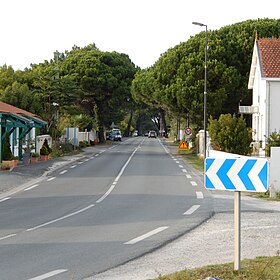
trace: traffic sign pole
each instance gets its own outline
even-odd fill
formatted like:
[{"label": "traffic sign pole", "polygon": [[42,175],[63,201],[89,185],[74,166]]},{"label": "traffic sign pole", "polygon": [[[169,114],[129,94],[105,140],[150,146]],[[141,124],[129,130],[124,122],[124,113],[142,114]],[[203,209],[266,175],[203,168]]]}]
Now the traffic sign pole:
[{"label": "traffic sign pole", "polygon": [[236,271],[240,271],[241,247],[241,211],[240,207],[241,201],[241,192],[239,191],[235,191],[234,194],[234,270]]}]

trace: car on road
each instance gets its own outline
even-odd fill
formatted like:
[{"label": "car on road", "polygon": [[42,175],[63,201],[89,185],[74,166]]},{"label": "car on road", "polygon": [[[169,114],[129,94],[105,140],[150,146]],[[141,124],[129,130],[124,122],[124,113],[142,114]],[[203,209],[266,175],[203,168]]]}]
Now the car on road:
[{"label": "car on road", "polygon": [[113,129],[110,134],[109,136],[109,140],[114,141],[122,141],[122,137],[121,133],[119,129]]},{"label": "car on road", "polygon": [[157,136],[157,135],[156,131],[152,130],[150,131],[149,132],[148,137],[151,138],[156,138]]}]

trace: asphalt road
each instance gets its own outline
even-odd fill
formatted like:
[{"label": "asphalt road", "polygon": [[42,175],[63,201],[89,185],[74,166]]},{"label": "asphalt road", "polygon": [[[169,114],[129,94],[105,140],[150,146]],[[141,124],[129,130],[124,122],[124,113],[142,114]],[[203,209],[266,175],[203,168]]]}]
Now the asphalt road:
[{"label": "asphalt road", "polygon": [[22,190],[0,200],[0,261],[1,279],[9,280],[22,279],[31,280],[50,279],[82,279],[99,274],[153,251],[195,228],[213,215],[215,208],[220,207],[226,211],[231,210],[227,200],[215,204],[211,193],[204,191],[201,175],[179,157],[174,157],[158,139],[137,137],[88,155],[62,169],[58,169],[41,181],[28,185]]}]

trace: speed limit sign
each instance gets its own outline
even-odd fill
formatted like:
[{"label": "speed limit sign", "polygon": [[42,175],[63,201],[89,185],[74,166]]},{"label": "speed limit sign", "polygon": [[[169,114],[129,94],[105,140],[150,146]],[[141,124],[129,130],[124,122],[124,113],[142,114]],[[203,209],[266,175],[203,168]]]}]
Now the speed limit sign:
[{"label": "speed limit sign", "polygon": [[191,135],[192,133],[192,129],[188,127],[186,129],[185,127],[185,131],[184,129],[186,135]]}]

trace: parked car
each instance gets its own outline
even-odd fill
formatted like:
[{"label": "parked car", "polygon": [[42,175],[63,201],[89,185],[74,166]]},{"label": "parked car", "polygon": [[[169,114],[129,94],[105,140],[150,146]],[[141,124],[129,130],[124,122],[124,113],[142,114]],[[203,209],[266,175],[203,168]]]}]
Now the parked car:
[{"label": "parked car", "polygon": [[149,132],[148,137],[151,138],[156,138],[157,136],[156,132],[152,130],[150,131]]},{"label": "parked car", "polygon": [[122,136],[120,132],[120,130],[112,130],[112,131],[109,136],[109,139],[112,141],[122,141]]}]

